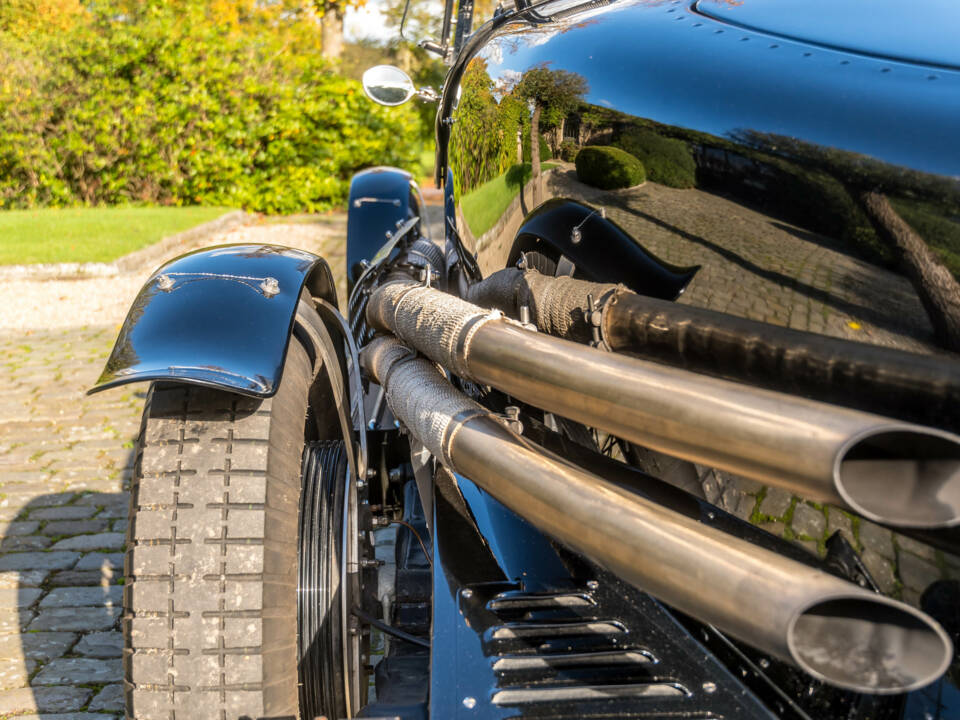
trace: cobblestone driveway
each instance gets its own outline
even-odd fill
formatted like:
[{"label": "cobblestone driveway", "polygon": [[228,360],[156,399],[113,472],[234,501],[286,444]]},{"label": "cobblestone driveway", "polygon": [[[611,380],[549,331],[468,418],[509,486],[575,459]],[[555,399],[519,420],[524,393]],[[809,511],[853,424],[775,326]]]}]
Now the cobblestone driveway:
[{"label": "cobblestone driveway", "polygon": [[[123,713],[120,622],[122,599],[124,534],[129,500],[127,492],[146,386],[134,385],[88,397],[83,393],[95,382],[115,338],[119,322],[150,268],[141,277],[55,282],[19,282],[0,288],[7,317],[0,320],[0,523],[0,718],[11,716],[55,720],[99,720]],[[335,218],[322,224],[264,225],[243,228],[213,242],[268,242],[298,246],[325,256],[343,284],[343,220]],[[112,324],[79,327],[87,319]]]}]

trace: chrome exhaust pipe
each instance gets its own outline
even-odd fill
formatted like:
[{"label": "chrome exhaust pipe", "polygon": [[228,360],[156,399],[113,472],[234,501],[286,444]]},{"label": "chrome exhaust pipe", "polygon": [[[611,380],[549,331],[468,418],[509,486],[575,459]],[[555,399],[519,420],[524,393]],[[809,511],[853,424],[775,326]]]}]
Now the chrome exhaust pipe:
[{"label": "chrome exhaust pipe", "polygon": [[527,329],[499,315],[433,289],[409,283],[390,283],[377,289],[366,308],[370,325],[390,332],[460,376],[499,389],[524,402],[662,452],[775,485],[812,500],[842,505],[873,521],[901,527],[936,529],[960,524],[960,437],[946,432],[598,350]]},{"label": "chrome exhaust pipe", "polygon": [[488,411],[456,390],[426,358],[414,358],[410,350],[392,338],[377,338],[361,353],[362,364],[383,386],[393,414],[448,468],[471,479],[508,507],[551,536],[664,602],[765,652],[793,663],[823,682],[860,693],[891,694],[921,688],[942,676],[953,657],[952,642],[937,623],[920,611],[727,534],[657,504],[561,460],[514,433]]}]

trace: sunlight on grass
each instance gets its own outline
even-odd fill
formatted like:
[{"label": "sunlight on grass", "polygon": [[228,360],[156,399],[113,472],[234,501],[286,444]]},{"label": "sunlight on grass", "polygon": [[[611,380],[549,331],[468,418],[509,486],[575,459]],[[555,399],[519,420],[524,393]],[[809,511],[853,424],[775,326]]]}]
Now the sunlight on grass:
[{"label": "sunlight on grass", "polygon": [[110,262],[128,253],[225,214],[230,208],[210,207],[109,207],[105,208],[84,208],[0,211],[0,265],[69,262]]},{"label": "sunlight on grass", "polygon": [[[464,217],[474,237],[479,238],[491,228],[503,214],[515,197],[519,195],[521,188],[531,179],[531,163],[525,163],[512,166],[504,174],[485,183],[462,197],[461,206]],[[557,167],[555,163],[541,163],[541,172]]]}]

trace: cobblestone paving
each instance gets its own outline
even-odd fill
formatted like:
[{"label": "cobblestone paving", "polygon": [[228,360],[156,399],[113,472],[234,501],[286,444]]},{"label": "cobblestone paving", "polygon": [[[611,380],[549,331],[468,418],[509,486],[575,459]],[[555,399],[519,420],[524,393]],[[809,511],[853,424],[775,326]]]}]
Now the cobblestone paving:
[{"label": "cobblestone paving", "polygon": [[0,382],[5,389],[0,399],[0,690],[0,716],[37,712],[43,717],[69,718],[98,717],[123,710],[120,661],[123,639],[118,627],[123,579],[123,551],[133,447],[143,403],[144,387],[134,387],[87,398],[82,393],[95,379],[115,337],[114,327],[62,331],[52,330],[0,337]]},{"label": "cobblestone paving", "polygon": [[[103,326],[0,331],[0,521],[0,720],[10,717],[67,720],[101,720],[123,713],[120,616],[123,586],[123,556],[128,508],[128,489],[146,386],[133,385],[87,397],[84,393],[97,379],[119,327]],[[326,256],[343,289],[343,233],[330,232],[331,221],[321,229],[306,223],[289,226],[270,224],[244,229],[242,241],[290,244]],[[54,301],[70,287],[65,281],[31,288],[30,301],[42,303],[44,292]],[[121,319],[131,297],[117,297],[109,311]],[[343,228],[342,217],[332,225]]]}]

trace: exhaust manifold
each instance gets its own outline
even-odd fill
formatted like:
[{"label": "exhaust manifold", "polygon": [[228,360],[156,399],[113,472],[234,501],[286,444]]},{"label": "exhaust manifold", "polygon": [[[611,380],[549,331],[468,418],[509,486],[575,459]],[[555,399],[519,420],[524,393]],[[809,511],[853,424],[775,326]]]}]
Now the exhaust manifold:
[{"label": "exhaust manifold", "polygon": [[379,287],[367,306],[367,321],[377,329],[386,330],[461,377],[502,390],[518,400],[669,455],[718,468],[784,488],[812,500],[842,505],[874,521],[900,527],[937,528],[960,524],[960,438],[947,432],[599,350],[527,329],[493,312],[431,288],[398,281]]},{"label": "exhaust manifold", "polygon": [[[935,621],[916,609],[717,530],[562,461],[513,432],[487,410],[457,391],[431,362],[412,353],[395,339],[380,337],[363,350],[361,362],[386,390],[387,400],[396,417],[450,470],[464,474],[539,529],[661,600],[776,657],[792,662],[818,679],[849,690],[881,694],[906,692],[932,683],[945,671],[953,657],[952,641]],[[468,328],[463,326],[446,340],[455,344]]]}]

